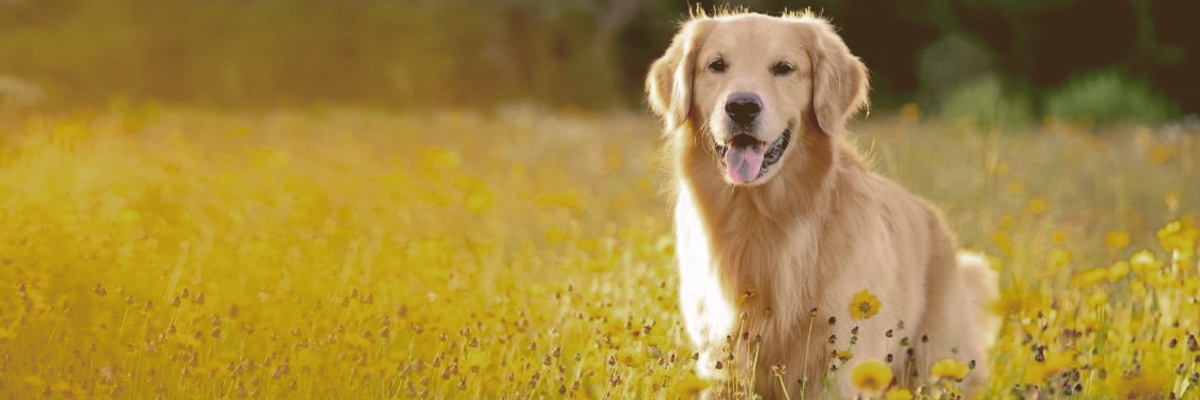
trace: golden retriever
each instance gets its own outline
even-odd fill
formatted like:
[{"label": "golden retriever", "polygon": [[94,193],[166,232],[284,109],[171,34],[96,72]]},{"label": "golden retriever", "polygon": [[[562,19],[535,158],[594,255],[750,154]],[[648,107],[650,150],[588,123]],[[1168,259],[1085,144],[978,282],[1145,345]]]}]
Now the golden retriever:
[{"label": "golden retriever", "polygon": [[[733,380],[769,399],[853,396],[861,393],[850,381],[850,371],[863,359],[889,360],[897,386],[915,386],[928,382],[930,365],[947,357],[973,366],[962,386],[967,395],[987,379],[986,347],[988,339],[986,304],[995,291],[994,274],[982,257],[966,253],[957,257],[955,240],[935,207],[873,172],[844,137],[846,120],[867,103],[868,81],[867,71],[826,20],[806,12],[777,17],[728,11],[711,17],[701,12],[684,23],[663,56],[652,64],[645,83],[649,104],[665,124],[666,151],[676,184],[675,221],[682,311],[688,333],[698,351],[697,373],[730,388]],[[876,311],[868,301],[857,316],[851,309],[855,295],[865,290],[880,301]]]}]

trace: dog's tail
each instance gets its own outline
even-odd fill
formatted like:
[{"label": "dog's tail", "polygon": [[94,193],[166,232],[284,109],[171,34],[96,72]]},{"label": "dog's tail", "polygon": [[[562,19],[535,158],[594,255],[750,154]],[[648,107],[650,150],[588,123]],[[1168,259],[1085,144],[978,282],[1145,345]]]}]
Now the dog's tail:
[{"label": "dog's tail", "polygon": [[998,290],[997,273],[991,268],[988,260],[983,254],[967,251],[960,251],[957,256],[960,271],[965,281],[966,288],[970,291],[971,301],[976,304],[976,326],[985,333],[985,348],[992,347],[1000,330],[1000,318],[992,311],[990,306],[998,298]]}]

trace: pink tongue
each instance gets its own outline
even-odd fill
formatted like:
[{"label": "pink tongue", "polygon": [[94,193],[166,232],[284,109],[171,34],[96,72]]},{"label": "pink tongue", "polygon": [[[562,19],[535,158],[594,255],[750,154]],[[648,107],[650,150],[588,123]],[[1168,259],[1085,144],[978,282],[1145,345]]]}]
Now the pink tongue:
[{"label": "pink tongue", "polygon": [[728,174],[736,183],[747,183],[757,178],[763,162],[765,150],[765,146],[754,146],[738,147],[730,146],[725,154],[725,158]]}]

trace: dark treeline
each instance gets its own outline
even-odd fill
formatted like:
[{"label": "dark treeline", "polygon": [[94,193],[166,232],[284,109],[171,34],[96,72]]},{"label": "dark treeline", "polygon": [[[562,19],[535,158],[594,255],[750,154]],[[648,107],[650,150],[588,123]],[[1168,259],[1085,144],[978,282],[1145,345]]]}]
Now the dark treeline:
[{"label": "dark treeline", "polygon": [[[677,22],[687,15],[689,5],[683,1],[587,0],[11,0],[0,2],[0,76],[35,84],[46,92],[43,103],[51,106],[102,104],[118,99],[230,107],[352,103],[399,107],[486,106],[502,102],[525,100],[590,108],[638,105],[645,68],[666,46]],[[916,100],[933,108],[957,85],[979,76],[996,76],[1004,92],[1017,93],[1038,109],[1048,94],[1079,77],[1105,70],[1163,95],[1185,112],[1200,112],[1200,42],[1191,0],[829,0],[799,1],[761,0],[734,2],[767,13],[811,7],[834,21],[849,45],[872,68],[875,106],[885,108]],[[711,10],[715,1],[696,1],[691,3]]]}]

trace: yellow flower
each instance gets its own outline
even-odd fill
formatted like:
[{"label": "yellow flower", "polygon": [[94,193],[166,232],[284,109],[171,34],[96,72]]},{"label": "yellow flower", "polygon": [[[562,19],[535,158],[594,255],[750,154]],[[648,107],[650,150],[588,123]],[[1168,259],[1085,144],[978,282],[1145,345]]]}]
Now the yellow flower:
[{"label": "yellow flower", "polygon": [[966,376],[969,371],[969,367],[965,364],[957,360],[950,358],[946,358],[937,362],[931,366],[930,372],[932,376],[938,379],[947,379],[956,381],[960,381]]},{"label": "yellow flower", "polygon": [[860,390],[874,392],[881,392],[889,386],[893,378],[893,373],[890,367],[882,361],[877,359],[873,359],[860,362],[853,369],[851,373],[851,380],[853,385]]},{"label": "yellow flower", "polygon": [[1114,283],[1128,276],[1130,269],[1130,267],[1128,263],[1124,261],[1118,261],[1112,265],[1107,269],[1108,281]]},{"label": "yellow flower", "polygon": [[1108,269],[1102,267],[1100,268],[1094,268],[1078,273],[1072,280],[1072,285],[1082,288],[1094,285],[1103,281],[1108,278]]},{"label": "yellow flower", "polygon": [[1041,198],[1034,198],[1028,203],[1027,207],[1033,215],[1040,215],[1044,213],[1047,207],[1047,201]]},{"label": "yellow flower", "polygon": [[1146,274],[1147,272],[1161,268],[1162,264],[1153,253],[1147,250],[1141,250],[1134,254],[1129,261],[1131,268],[1136,274],[1141,275]]},{"label": "yellow flower", "polygon": [[449,151],[438,148],[426,148],[419,151],[418,158],[418,168],[428,173],[448,173],[457,167],[459,163],[459,159],[457,155]]},{"label": "yellow flower", "polygon": [[1171,390],[1171,384],[1174,378],[1171,370],[1154,365],[1145,365],[1143,372],[1127,375],[1112,374],[1109,378],[1116,390],[1116,398],[1129,399],[1167,398],[1166,394]]},{"label": "yellow flower", "polygon": [[1105,237],[1105,241],[1108,245],[1108,246],[1114,250],[1119,250],[1128,246],[1131,240],[1130,236],[1127,232],[1121,231],[1114,231],[1106,233]]},{"label": "yellow flower", "polygon": [[1051,241],[1056,244],[1061,244],[1066,242],[1068,238],[1067,236],[1067,232],[1061,229],[1057,229],[1052,232]]},{"label": "yellow flower", "polygon": [[1005,254],[1009,255],[1013,254],[1013,248],[1014,248],[1011,237],[1007,233],[1003,232],[994,232],[992,239],[993,243]]},{"label": "yellow flower", "polygon": [[561,193],[543,193],[539,194],[535,197],[535,201],[538,205],[546,207],[560,207],[574,211],[582,211],[584,207],[580,199],[575,193],[567,192]]},{"label": "yellow flower", "polygon": [[872,294],[866,289],[855,294],[849,306],[849,310],[853,319],[863,320],[870,318],[879,312],[881,304],[877,297]]},{"label": "yellow flower", "polygon": [[888,391],[885,396],[885,400],[912,400],[913,396],[911,392],[907,389],[895,388]]},{"label": "yellow flower", "polygon": [[1169,252],[1177,253],[1178,258],[1190,259],[1193,255],[1195,250],[1195,246],[1200,237],[1200,232],[1190,218],[1172,222],[1155,232],[1163,249]]},{"label": "yellow flower", "polygon": [[1048,307],[1048,302],[1044,296],[1039,293],[1029,291],[1026,289],[1018,289],[1014,288],[1004,292],[991,305],[991,310],[1001,316],[1017,316],[1033,314]]},{"label": "yellow flower", "polygon": [[487,352],[482,350],[472,349],[468,351],[463,364],[469,368],[482,368],[488,366],[491,362],[491,355]]},{"label": "yellow flower", "polygon": [[1046,263],[1047,273],[1052,274],[1056,272],[1070,263],[1071,259],[1070,253],[1068,251],[1061,249],[1054,249],[1049,252],[1046,257]]},{"label": "yellow flower", "polygon": [[1041,384],[1046,382],[1063,371],[1077,366],[1072,353],[1046,352],[1044,361],[1031,363],[1027,364],[1023,376],[1023,382],[1030,384]]},{"label": "yellow flower", "polygon": [[900,112],[902,119],[906,122],[915,122],[919,120],[920,116],[920,110],[919,105],[914,102],[908,102],[902,106]]},{"label": "yellow flower", "polygon": [[548,242],[552,244],[559,244],[568,238],[569,234],[568,232],[562,229],[556,227],[552,227],[547,229],[545,236]]},{"label": "yellow flower", "polygon": [[693,374],[690,374],[685,377],[675,382],[670,391],[673,395],[669,397],[689,399],[693,398],[709,387],[709,383]]},{"label": "yellow flower", "polygon": [[490,208],[495,204],[496,200],[495,195],[482,183],[477,186],[472,187],[465,196],[464,201],[464,205],[471,214],[477,215]]}]

